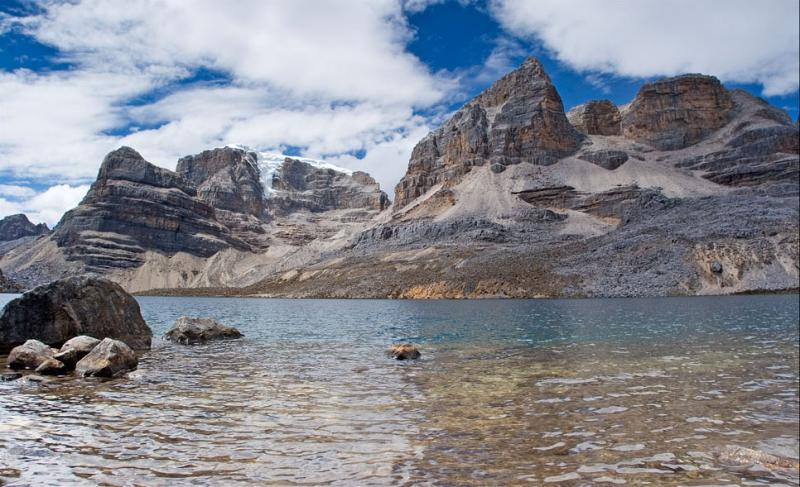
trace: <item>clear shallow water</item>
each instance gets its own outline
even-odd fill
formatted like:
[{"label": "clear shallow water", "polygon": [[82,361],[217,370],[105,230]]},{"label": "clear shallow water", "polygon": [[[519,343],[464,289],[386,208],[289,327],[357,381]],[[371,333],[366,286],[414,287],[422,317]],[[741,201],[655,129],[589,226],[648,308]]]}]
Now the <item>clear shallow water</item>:
[{"label": "clear shallow water", "polygon": [[[605,300],[483,301],[279,300],[139,297],[144,317],[159,337],[180,314],[207,316],[240,328],[246,339],[187,348],[157,340],[131,377],[105,381],[57,379],[41,384],[24,380],[0,384],[0,479],[10,484],[201,485],[585,485],[589,484],[664,485],[798,485],[796,466],[748,467],[725,457],[726,448],[737,445],[791,457],[798,454],[798,299],[797,295]],[[392,361],[383,353],[388,343],[410,340],[421,345],[423,360],[406,363]]]}]

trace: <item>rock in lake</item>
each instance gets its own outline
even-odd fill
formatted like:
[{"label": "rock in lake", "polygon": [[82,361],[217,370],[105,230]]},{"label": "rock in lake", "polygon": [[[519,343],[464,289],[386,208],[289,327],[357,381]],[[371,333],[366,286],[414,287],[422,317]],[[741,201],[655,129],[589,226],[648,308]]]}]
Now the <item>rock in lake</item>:
[{"label": "rock in lake", "polygon": [[43,375],[64,375],[72,370],[65,364],[59,360],[53,358],[49,358],[43,362],[36,368],[35,373]]},{"label": "rock in lake", "polygon": [[61,279],[36,288],[11,301],[6,305],[0,318],[0,354],[33,338],[52,346],[60,346],[69,339],[84,334],[100,337],[109,337],[123,341],[135,349],[150,349],[152,332],[143,319],[137,301],[116,283],[102,278],[84,275]]},{"label": "rock in lake", "polygon": [[86,354],[79,355],[75,349],[71,348],[68,348],[55,354],[52,359],[54,359],[64,364],[64,365],[68,371],[73,371],[78,361],[86,355]]},{"label": "rock in lake", "polygon": [[165,335],[165,339],[182,344],[186,344],[205,343],[210,340],[229,339],[237,339],[243,336],[238,329],[224,325],[211,319],[205,318],[183,316],[178,318],[172,328]]},{"label": "rock in lake", "polygon": [[76,361],[80,360],[99,344],[101,340],[86,335],[82,335],[70,339],[62,345],[61,350],[62,353],[73,349],[77,356]]},{"label": "rock in lake", "polygon": [[138,364],[138,360],[134,352],[131,348],[121,341],[109,338],[105,338],[87,355],[77,363],[75,370],[79,376],[86,377],[101,377],[110,378],[118,376],[132,370],[136,369]]},{"label": "rock in lake", "polygon": [[421,355],[417,347],[411,344],[399,344],[391,346],[389,350],[389,354],[395,359],[400,360],[407,360],[418,359]]},{"label": "rock in lake", "polygon": [[45,344],[37,340],[29,339],[23,344],[16,347],[11,350],[7,360],[8,366],[13,369],[35,369],[45,361],[53,357],[53,350]]}]

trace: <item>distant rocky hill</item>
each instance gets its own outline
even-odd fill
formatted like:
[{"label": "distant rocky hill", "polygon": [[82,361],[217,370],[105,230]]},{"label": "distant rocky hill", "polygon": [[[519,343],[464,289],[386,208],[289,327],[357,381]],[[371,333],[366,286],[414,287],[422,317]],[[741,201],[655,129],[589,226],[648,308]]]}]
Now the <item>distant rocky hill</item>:
[{"label": "distant rocky hill", "polygon": [[200,292],[275,296],[453,298],[471,297],[622,296],[710,294],[798,288],[798,180],[800,164],[798,127],[785,112],[743,91],[726,89],[714,77],[690,74],[645,84],[630,103],[619,107],[607,100],[591,100],[565,113],[559,94],[539,62],[531,58],[467,104],[416,145],[392,204],[369,175],[337,168],[318,161],[264,154],[233,146],[206,151],[180,160],[175,173],[154,167],[128,147],[109,153],[89,194],[77,208],[67,213],[52,234],[12,250],[0,259],[0,268],[26,286],[71,273],[90,271],[105,274],[135,292],[168,287],[168,292]]},{"label": "distant rocky hill", "polygon": [[5,242],[15,240],[26,237],[43,235],[49,233],[49,227],[44,223],[34,224],[29,221],[26,215],[22,214],[15,214],[0,219],[0,242]]}]

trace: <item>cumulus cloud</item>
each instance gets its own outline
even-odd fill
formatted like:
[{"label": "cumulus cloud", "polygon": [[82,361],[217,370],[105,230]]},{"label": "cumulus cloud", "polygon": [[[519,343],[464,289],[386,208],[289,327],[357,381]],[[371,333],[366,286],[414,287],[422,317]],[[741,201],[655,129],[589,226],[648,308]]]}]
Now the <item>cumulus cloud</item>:
[{"label": "cumulus cloud", "polygon": [[27,198],[31,197],[37,193],[31,188],[25,186],[4,184],[0,184],[0,197],[2,196],[14,198]]},{"label": "cumulus cloud", "polygon": [[800,7],[797,0],[772,0],[764,3],[747,0],[617,0],[602,2],[591,0],[540,0],[533,2],[526,0],[492,0],[490,9],[501,24],[509,31],[521,37],[540,41],[556,58],[579,71],[611,73],[622,76],[645,77],[695,72],[715,75],[725,81],[762,84],[766,96],[786,94],[797,91],[800,80],[800,50],[798,46]]},{"label": "cumulus cloud", "polygon": [[44,191],[37,193],[29,188],[23,188],[28,191],[17,192],[23,194],[23,198],[6,199],[0,196],[0,218],[12,214],[25,213],[33,223],[46,223],[51,228],[56,225],[64,212],[78,205],[89,189],[88,185],[71,186],[66,184],[58,184],[50,187]]},{"label": "cumulus cloud", "polygon": [[[403,0],[277,1],[241,0],[221,8],[216,0],[198,0],[189,4],[178,0],[78,0],[69,2],[39,1],[41,9],[29,17],[0,17],[0,31],[10,30],[58,48],[59,60],[72,66],[67,70],[35,73],[24,69],[0,73],[0,174],[78,184],[93,179],[104,154],[120,145],[131,145],[153,163],[172,169],[179,157],[229,143],[242,143],[258,149],[279,151],[287,146],[298,147],[308,157],[341,157],[348,167],[400,177],[408,162],[392,157],[381,163],[379,154],[398,140],[411,144],[406,137],[426,124],[415,112],[441,102],[458,82],[432,72],[404,48],[413,35],[404,16],[411,7]],[[197,80],[187,83],[200,70],[220,75],[221,84]],[[346,155],[366,150],[364,162]],[[397,182],[379,176],[385,187]]]}]

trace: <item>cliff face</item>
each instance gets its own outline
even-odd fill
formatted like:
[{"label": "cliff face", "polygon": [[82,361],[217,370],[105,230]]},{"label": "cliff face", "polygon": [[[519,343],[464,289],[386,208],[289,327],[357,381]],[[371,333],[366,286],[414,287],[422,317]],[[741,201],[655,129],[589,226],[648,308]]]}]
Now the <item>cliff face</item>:
[{"label": "cliff face", "polygon": [[199,154],[182,158],[178,162],[176,172],[196,187],[197,197],[214,208],[252,215],[259,218],[265,215],[264,191],[261,183],[256,154],[238,149],[227,147],[204,151]]},{"label": "cliff face", "polygon": [[395,188],[395,208],[401,208],[439,183],[454,184],[475,166],[494,165],[496,171],[502,171],[505,166],[526,162],[542,165],[552,164],[576,150],[581,140],[580,134],[568,123],[559,95],[540,63],[529,57],[520,68],[508,74],[457,112],[438,129],[430,133],[413,149],[407,173]]},{"label": "cliff face", "polygon": [[567,113],[567,117],[570,123],[579,131],[584,134],[591,135],[620,135],[621,127],[621,116],[618,108],[610,100],[593,100],[583,104],[579,105],[573,108]]},{"label": "cliff face", "polygon": [[708,135],[725,125],[732,117],[733,101],[729,93],[715,77],[690,74],[661,80],[643,85],[623,114],[621,124],[622,133],[625,137],[648,144],[660,150],[676,150],[695,144]]},{"label": "cliff face", "polygon": [[201,256],[209,256],[227,247],[248,248],[247,244],[233,236],[228,228],[217,221],[214,208],[197,197],[197,191],[193,184],[179,175],[151,164],[131,148],[123,147],[107,155],[102,164],[97,179],[78,207],[66,213],[54,231],[53,239],[67,256],[67,260],[76,260],[84,263],[87,270],[100,272],[113,268],[135,267],[142,264],[145,251],[152,250],[170,253],[183,252]]},{"label": "cliff face", "polygon": [[5,242],[27,237],[33,237],[46,234],[50,231],[46,224],[42,223],[38,224],[34,224],[29,221],[26,215],[22,214],[10,215],[0,219],[0,242]]},{"label": "cliff face", "polygon": [[324,167],[317,167],[307,162],[287,157],[272,177],[272,193],[269,203],[271,209],[277,214],[285,214],[301,210],[316,212],[359,208],[378,211],[382,211],[391,203],[374,179],[364,172],[357,171],[351,174]]}]

